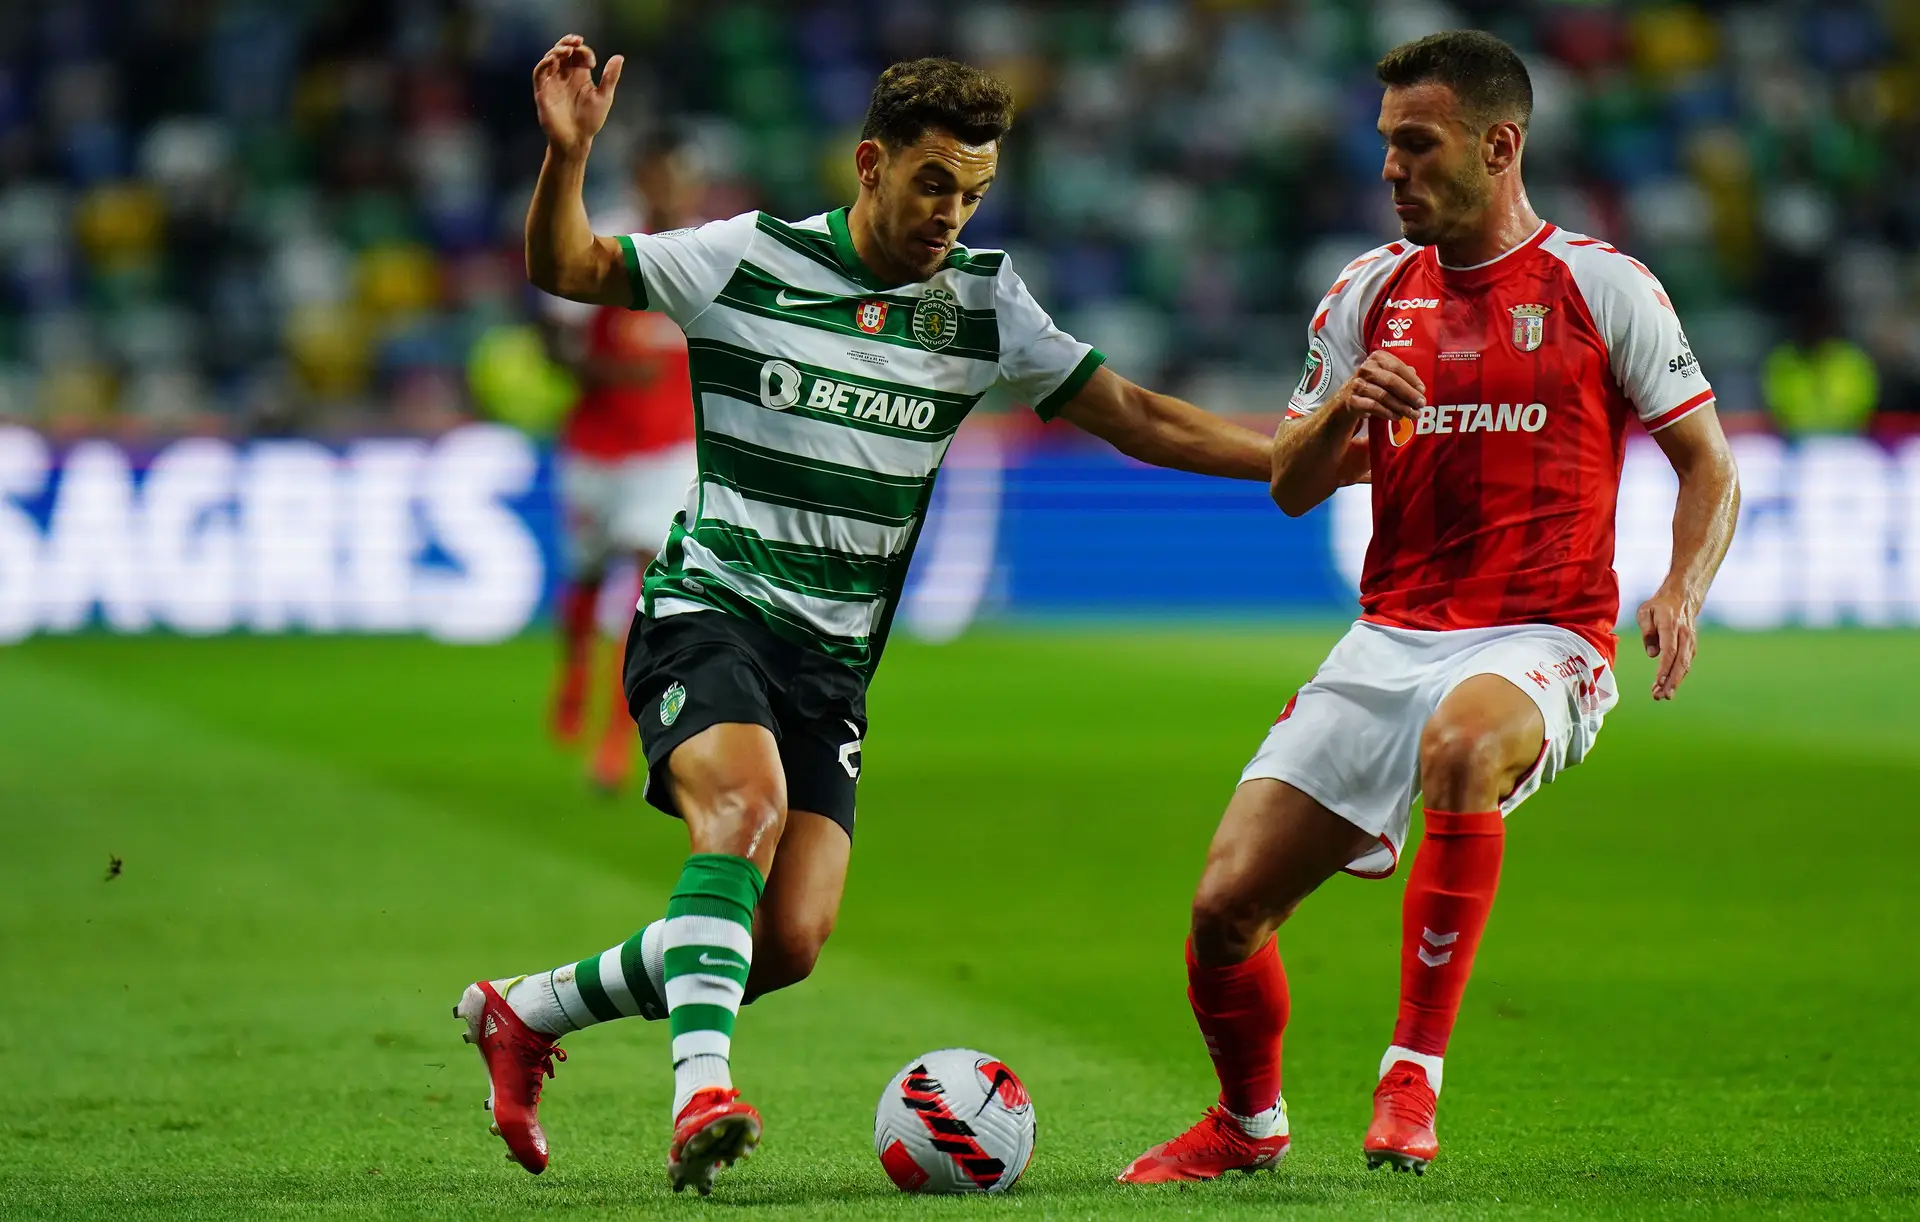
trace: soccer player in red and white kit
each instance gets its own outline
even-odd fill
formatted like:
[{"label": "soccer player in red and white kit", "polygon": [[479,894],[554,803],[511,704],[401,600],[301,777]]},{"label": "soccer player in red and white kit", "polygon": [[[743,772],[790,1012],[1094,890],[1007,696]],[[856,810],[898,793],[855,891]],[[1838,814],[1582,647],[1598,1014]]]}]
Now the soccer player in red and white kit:
[{"label": "soccer player in red and white kit", "polygon": [[[549,311],[559,330],[556,346],[581,383],[581,396],[562,427],[559,481],[567,544],[568,578],[560,597],[561,656],[552,709],[553,734],[563,742],[574,742],[583,734],[588,697],[595,688],[605,689],[611,707],[588,771],[596,787],[610,792],[625,782],[635,735],[621,684],[619,659],[624,641],[617,641],[613,661],[594,671],[598,606],[603,585],[620,560],[632,560],[631,589],[625,592],[625,616],[639,597],[639,576],[653,558],[697,473],[687,342],[679,327],[663,313],[578,304],[554,297]],[[665,232],[699,224],[706,183],[686,133],[665,127],[644,142],[634,166],[640,215],[602,217],[603,227],[615,231]]]},{"label": "soccer player in red and white kit", "polygon": [[1193,1129],[1144,1153],[1118,1177],[1125,1182],[1197,1180],[1276,1165],[1289,1147],[1280,1058],[1290,999],[1274,932],[1308,894],[1339,870],[1379,878],[1395,871],[1416,795],[1424,795],[1425,833],[1405,891],[1399,1016],[1383,1061],[1364,1149],[1369,1165],[1421,1171],[1437,1154],[1434,1118],[1445,1052],[1499,880],[1506,814],[1588,752],[1617,693],[1612,665],[1619,594],[1612,563],[1618,486],[1629,430],[1651,432],[1679,476],[1670,573],[1636,615],[1646,651],[1658,659],[1651,697],[1672,698],[1694,658],[1696,615],[1734,530],[1738,478],[1705,381],[1662,286],[1644,266],[1604,242],[1559,229],[1535,215],[1520,179],[1533,91],[1520,58],[1486,33],[1458,30],[1399,46],[1379,63],[1384,172],[1405,237],[1353,261],[1314,312],[1306,368],[1274,443],[1272,496],[1290,516],[1306,512],[1343,484],[1370,479],[1375,529],[1361,578],[1362,617],[1285,707],[1243,775],[1218,828],[1192,905],[1188,996],[1220,1080],[1220,1100]]}]

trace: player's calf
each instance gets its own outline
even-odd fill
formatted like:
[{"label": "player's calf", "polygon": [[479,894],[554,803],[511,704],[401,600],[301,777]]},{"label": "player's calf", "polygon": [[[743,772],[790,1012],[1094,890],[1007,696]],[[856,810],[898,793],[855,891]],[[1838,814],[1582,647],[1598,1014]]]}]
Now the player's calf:
[{"label": "player's calf", "polygon": [[833,927],[832,913],[807,925],[795,926],[764,921],[756,930],[752,970],[746,985],[743,1004],[748,1004],[769,993],[798,984],[808,978],[815,966]]},{"label": "player's calf", "polygon": [[1546,727],[1538,705],[1504,677],[1484,673],[1461,682],[1447,695],[1421,732],[1420,762],[1425,808],[1425,837],[1415,854],[1403,902],[1400,1003],[1392,1041],[1382,1061],[1374,1118],[1363,1146],[1369,1165],[1421,1172],[1437,1154],[1434,1120],[1443,1061],[1498,888],[1506,832],[1500,803],[1542,755]]},{"label": "player's calf", "polygon": [[806,810],[789,810],[782,832],[778,852],[755,916],[753,965],[744,997],[748,1003],[773,991],[800,983],[810,975],[835,927],[850,855],[849,831],[831,818]]},{"label": "player's calf", "polygon": [[1290,785],[1270,779],[1252,779],[1237,788],[1214,839],[1192,908],[1192,935],[1187,950],[1189,999],[1220,1082],[1218,1104],[1187,1132],[1142,1154],[1119,1178],[1137,1183],[1214,1178],[1228,1170],[1254,1170],[1275,1166],[1284,1155],[1289,1143],[1281,1085],[1281,1042],[1289,1011],[1288,985],[1272,932],[1318,884],[1371,847],[1369,836]]}]

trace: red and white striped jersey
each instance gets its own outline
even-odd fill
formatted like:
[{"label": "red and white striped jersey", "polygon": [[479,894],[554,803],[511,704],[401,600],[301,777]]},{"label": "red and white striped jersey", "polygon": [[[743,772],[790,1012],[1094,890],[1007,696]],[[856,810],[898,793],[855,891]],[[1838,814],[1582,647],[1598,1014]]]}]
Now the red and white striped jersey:
[{"label": "red and white striped jersey", "polygon": [[1435,249],[1398,241],[1370,252],[1345,268],[1314,314],[1305,370],[1290,402],[1289,415],[1307,415],[1329,399],[1371,351],[1385,350],[1414,367],[1426,386],[1426,403],[1417,420],[1369,430],[1374,528],[1360,583],[1364,619],[1429,631],[1535,623],[1566,627],[1592,642],[1611,660],[1620,599],[1613,562],[1615,514],[1629,419],[1657,432],[1714,400],[1668,298],[1648,268],[1604,242],[1544,224],[1530,240],[1490,263],[1459,269],[1442,266]]}]

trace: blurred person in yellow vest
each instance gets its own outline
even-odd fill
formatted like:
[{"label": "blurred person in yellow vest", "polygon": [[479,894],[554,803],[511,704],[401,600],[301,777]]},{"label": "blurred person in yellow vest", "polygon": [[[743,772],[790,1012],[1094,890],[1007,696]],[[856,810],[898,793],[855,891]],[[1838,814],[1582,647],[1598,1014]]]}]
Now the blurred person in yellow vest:
[{"label": "blurred person in yellow vest", "polygon": [[1779,431],[1787,437],[1865,433],[1879,403],[1879,374],[1872,359],[1861,347],[1836,333],[1831,307],[1822,294],[1815,294],[1796,321],[1795,335],[1772,349],[1762,367],[1762,392],[1769,413]]}]

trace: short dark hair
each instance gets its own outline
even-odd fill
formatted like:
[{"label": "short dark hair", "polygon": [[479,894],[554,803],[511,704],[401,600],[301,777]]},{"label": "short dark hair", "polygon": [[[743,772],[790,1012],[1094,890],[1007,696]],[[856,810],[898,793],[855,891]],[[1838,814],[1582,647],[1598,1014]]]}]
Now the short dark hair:
[{"label": "short dark hair", "polygon": [[637,160],[642,162],[671,157],[697,150],[697,142],[694,130],[682,122],[668,121],[651,128],[638,142],[635,151]]},{"label": "short dark hair", "polygon": [[1013,97],[1006,84],[988,72],[946,58],[925,58],[893,64],[879,75],[861,131],[861,140],[872,139],[894,149],[915,145],[929,129],[940,129],[973,146],[1001,140],[1013,124]]},{"label": "short dark hair", "polygon": [[1402,87],[1431,82],[1446,84],[1469,112],[1485,122],[1512,120],[1525,129],[1530,121],[1534,94],[1526,66],[1511,46],[1494,35],[1478,30],[1453,30],[1433,34],[1391,49],[1376,65],[1376,76],[1385,87]]}]

